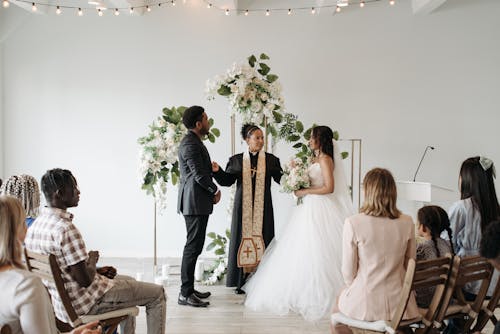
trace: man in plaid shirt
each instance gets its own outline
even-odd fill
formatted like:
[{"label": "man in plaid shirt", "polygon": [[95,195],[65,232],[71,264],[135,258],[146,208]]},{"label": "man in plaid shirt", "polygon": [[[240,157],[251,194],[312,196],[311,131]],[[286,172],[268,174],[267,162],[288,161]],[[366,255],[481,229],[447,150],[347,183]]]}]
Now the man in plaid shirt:
[{"label": "man in plaid shirt", "polygon": [[[43,254],[52,254],[56,257],[58,264],[61,269],[64,282],[73,306],[78,315],[97,314],[132,306],[146,306],[148,334],[164,334],[166,318],[166,299],[163,287],[158,285],[142,282],[138,282],[128,277],[116,276],[116,269],[109,267],[95,268],[100,254],[94,250],[87,253],[84,241],[79,231],[72,221],[74,216],[65,210],[70,207],[77,207],[79,200],[79,191],[76,180],[69,170],[55,169],[48,171],[42,178],[41,185],[48,207],[44,208],[28,231],[25,241],[26,249]],[[54,284],[47,284],[57,317],[64,322],[70,322]],[[120,324],[122,334],[135,333],[135,317],[130,317]]]}]

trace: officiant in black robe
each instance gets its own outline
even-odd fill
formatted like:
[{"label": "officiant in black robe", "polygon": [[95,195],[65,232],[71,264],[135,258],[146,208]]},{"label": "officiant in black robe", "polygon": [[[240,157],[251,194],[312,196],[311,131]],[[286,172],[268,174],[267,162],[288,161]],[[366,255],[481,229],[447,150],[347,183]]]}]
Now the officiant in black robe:
[{"label": "officiant in black robe", "polygon": [[237,183],[232,216],[231,233],[228,258],[228,269],[226,279],[226,287],[236,287],[235,293],[245,293],[240,289],[244,284],[249,273],[255,270],[265,249],[274,237],[274,218],[271,191],[272,180],[279,184],[282,174],[282,170],[279,159],[272,154],[262,151],[264,140],[263,132],[258,126],[251,124],[246,124],[242,126],[241,135],[248,145],[248,151],[231,156],[224,171],[216,162],[212,163],[213,175],[218,184],[222,186],[230,186]]}]

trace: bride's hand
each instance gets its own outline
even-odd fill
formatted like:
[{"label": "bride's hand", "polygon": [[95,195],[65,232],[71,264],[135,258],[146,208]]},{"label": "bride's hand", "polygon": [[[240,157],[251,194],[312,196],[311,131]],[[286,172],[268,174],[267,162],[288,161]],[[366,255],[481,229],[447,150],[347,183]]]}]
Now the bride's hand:
[{"label": "bride's hand", "polygon": [[213,161],[215,162],[212,162],[212,172],[214,172],[215,173],[219,171],[220,167],[217,162]]},{"label": "bride's hand", "polygon": [[300,197],[298,198],[305,196],[307,193],[307,189],[298,189],[300,190],[295,190],[294,192],[295,196]]}]

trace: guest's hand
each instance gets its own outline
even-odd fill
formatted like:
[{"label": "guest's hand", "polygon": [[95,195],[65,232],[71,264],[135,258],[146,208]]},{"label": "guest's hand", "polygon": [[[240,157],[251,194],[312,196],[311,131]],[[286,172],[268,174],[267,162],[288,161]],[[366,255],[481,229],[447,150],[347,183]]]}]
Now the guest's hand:
[{"label": "guest's hand", "polygon": [[111,266],[105,266],[96,269],[97,273],[98,273],[108,278],[112,279],[116,276],[117,272],[116,268],[115,268]]},{"label": "guest's hand", "polygon": [[97,251],[89,251],[88,254],[89,257],[89,261],[94,261],[94,263],[97,263],[99,258],[99,252]]},{"label": "guest's hand", "polygon": [[71,334],[102,334],[102,329],[98,321],[94,321],[85,325],[82,325],[74,329],[69,333]]},{"label": "guest's hand", "polygon": [[221,197],[221,192],[219,189],[216,194],[214,196],[213,200],[213,204],[217,204],[220,201]]},{"label": "guest's hand", "polygon": [[301,189],[294,191],[295,196],[300,197],[298,198],[305,196],[307,193],[307,189]]},{"label": "guest's hand", "polygon": [[212,172],[216,173],[217,172],[220,170],[220,167],[217,162],[213,161],[215,162],[212,162]]}]

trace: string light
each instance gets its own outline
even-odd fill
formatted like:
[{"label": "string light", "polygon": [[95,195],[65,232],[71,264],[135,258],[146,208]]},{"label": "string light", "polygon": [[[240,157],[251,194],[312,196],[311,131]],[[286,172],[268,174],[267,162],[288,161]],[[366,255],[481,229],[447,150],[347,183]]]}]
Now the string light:
[{"label": "string light", "polygon": [[390,0],[389,3],[392,7],[395,3],[395,0]]},{"label": "string light", "polygon": [[37,8],[35,3],[32,3],[32,11],[35,12],[37,11]]},{"label": "string light", "polygon": [[248,16],[249,12],[248,8],[246,11],[245,9],[245,14],[243,15]]},{"label": "string light", "polygon": [[102,13],[101,9],[98,9],[98,16],[102,17],[103,15],[103,11]]},{"label": "string light", "polygon": [[336,10],[337,13],[341,12],[341,7],[337,5]]},{"label": "string light", "polygon": [[228,16],[230,15],[229,9],[226,9],[225,11],[225,15]]},{"label": "string light", "polygon": [[57,5],[56,14],[59,15],[62,13],[62,12],[59,5],[58,7]]},{"label": "string light", "polygon": [[119,10],[116,8],[114,14],[116,15],[114,16],[119,16],[120,14]]},{"label": "string light", "polygon": [[134,9],[132,6],[129,11],[131,15],[132,14],[134,13]]},{"label": "string light", "polygon": [[177,3],[173,0],[171,2],[172,6],[175,6],[176,4]]},{"label": "string light", "polygon": [[312,7],[311,14],[314,15],[316,11],[314,7]]},{"label": "string light", "polygon": [[364,0],[363,2],[362,0],[359,5],[361,7],[359,8],[364,8],[365,4]]},{"label": "string light", "polygon": [[161,3],[158,3],[158,7],[161,7]]},{"label": "string light", "polygon": [[146,10],[149,12],[151,12],[151,8],[148,6],[146,6]]},{"label": "string light", "polygon": [[208,2],[207,7],[209,10],[212,6],[212,4],[210,3],[209,4]]},{"label": "string light", "polygon": [[266,16],[270,16],[270,11],[268,8],[266,11],[266,15],[265,13]]},{"label": "string light", "polygon": [[292,10],[290,9],[288,9],[288,15],[291,15],[292,14]]},{"label": "string light", "polygon": [[78,8],[78,16],[83,16],[83,12],[81,8]]},{"label": "string light", "polygon": [[11,5],[10,4],[8,0],[3,0],[3,5],[2,3],[3,7],[3,8],[7,8]]}]

